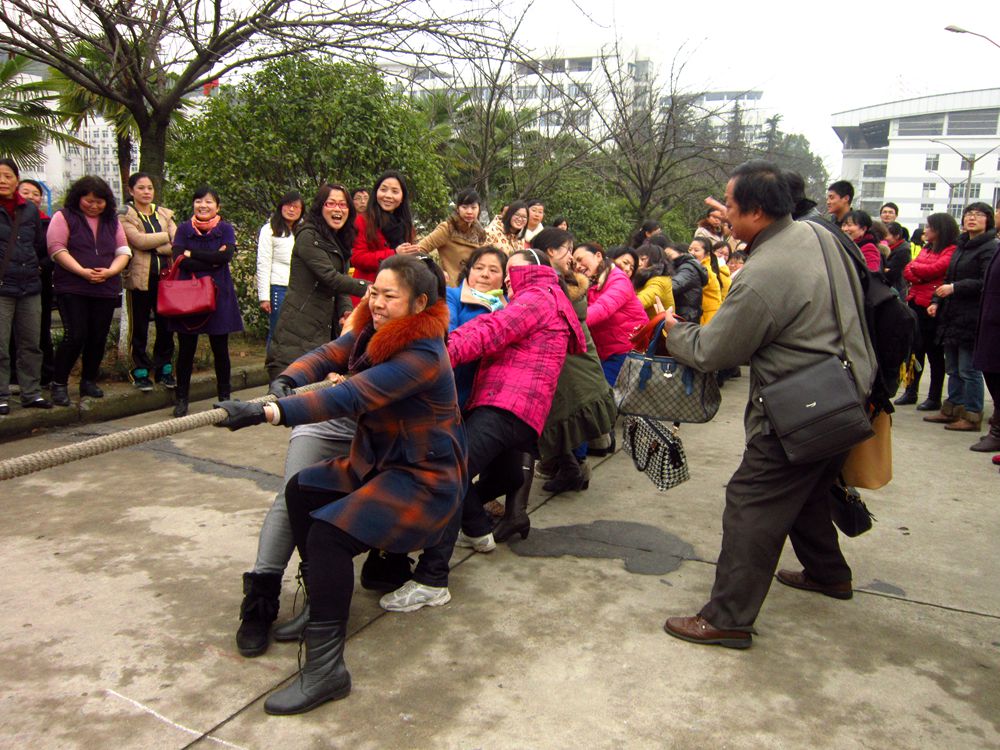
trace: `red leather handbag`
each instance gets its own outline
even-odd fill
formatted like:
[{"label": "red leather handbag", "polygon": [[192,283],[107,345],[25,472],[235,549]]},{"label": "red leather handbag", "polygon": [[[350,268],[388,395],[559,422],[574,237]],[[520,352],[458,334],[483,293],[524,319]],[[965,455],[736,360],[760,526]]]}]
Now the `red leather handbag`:
[{"label": "red leather handbag", "polygon": [[157,314],[167,317],[179,317],[211,313],[215,311],[217,290],[215,283],[210,277],[194,277],[182,280],[178,278],[180,271],[180,257],[165,271],[159,281],[157,297]]}]

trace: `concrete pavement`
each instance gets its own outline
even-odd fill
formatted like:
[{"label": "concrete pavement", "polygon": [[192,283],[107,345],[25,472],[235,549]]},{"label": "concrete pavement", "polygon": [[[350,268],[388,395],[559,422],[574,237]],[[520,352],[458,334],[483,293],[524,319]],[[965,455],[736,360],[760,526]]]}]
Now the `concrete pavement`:
[{"label": "concrete pavement", "polygon": [[[484,555],[456,552],[449,605],[408,614],[383,613],[374,593],[356,588],[346,657],[355,685],[350,697],[299,717],[269,717],[262,711],[263,696],[296,673],[296,645],[276,644],[262,657],[244,660],[234,649],[242,572],[252,565],[260,523],[280,483],[287,430],[263,426],[235,433],[207,428],[0,483],[4,520],[0,548],[0,746],[42,748],[565,748],[652,748],[700,746],[732,748],[1000,748],[1000,567],[995,554],[1000,515],[997,471],[987,456],[967,450],[976,437],[922,423],[910,406],[896,416],[895,479],[886,489],[862,493],[878,520],[872,533],[842,543],[854,570],[855,598],[847,603],[774,585],[761,613],[752,650],[741,652],[687,644],[662,633],[665,616],[696,613],[710,590],[719,547],[724,487],[741,454],[746,380],[726,384],[722,409],[713,423],[681,429],[693,478],[670,492],[658,492],[622,452],[596,463],[589,492],[548,497],[536,486],[532,499],[533,533],[525,543]],[[0,459],[162,419],[168,408],[99,425],[82,425],[0,445]],[[295,585],[287,575],[280,618],[288,617]],[[788,547],[781,565],[797,566]],[[261,388],[238,394],[245,399],[264,393]]]}]

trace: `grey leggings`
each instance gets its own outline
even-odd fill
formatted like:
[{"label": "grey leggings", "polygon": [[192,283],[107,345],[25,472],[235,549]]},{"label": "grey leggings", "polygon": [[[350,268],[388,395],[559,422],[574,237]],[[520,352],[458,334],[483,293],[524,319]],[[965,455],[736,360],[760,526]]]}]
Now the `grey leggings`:
[{"label": "grey leggings", "polygon": [[264,520],[260,533],[257,556],[253,572],[283,574],[295,548],[286,504],[284,486],[301,470],[317,463],[349,455],[351,442],[326,438],[310,434],[293,435],[288,446],[284,470],[284,482]]}]

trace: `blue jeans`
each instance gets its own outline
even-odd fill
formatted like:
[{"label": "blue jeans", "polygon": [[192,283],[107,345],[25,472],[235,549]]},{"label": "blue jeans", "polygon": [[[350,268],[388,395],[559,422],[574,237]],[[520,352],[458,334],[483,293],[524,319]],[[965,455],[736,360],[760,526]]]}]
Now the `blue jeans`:
[{"label": "blue jeans", "polygon": [[271,311],[269,315],[269,324],[267,342],[269,343],[275,329],[277,323],[280,310],[287,292],[287,286],[270,285],[270,299]]},{"label": "blue jeans", "polygon": [[981,414],[984,406],[984,381],[982,373],[972,365],[973,353],[972,348],[949,345],[944,345],[945,368],[948,375],[947,392],[947,400],[953,404],[961,406],[968,412]]},{"label": "blue jeans", "polygon": [[602,370],[610,386],[614,386],[620,371],[626,358],[626,354],[614,354],[601,362]]}]

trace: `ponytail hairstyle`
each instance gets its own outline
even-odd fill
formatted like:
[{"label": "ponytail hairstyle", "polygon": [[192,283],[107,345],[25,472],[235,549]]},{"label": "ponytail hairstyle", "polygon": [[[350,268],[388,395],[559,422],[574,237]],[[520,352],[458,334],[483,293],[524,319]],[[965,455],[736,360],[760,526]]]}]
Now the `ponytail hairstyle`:
[{"label": "ponytail hairstyle", "polygon": [[654,220],[646,220],[631,236],[629,246],[634,249],[637,249],[648,241],[650,237],[656,230],[661,229],[660,223]]},{"label": "ponytail hairstyle", "polygon": [[[545,261],[544,265],[552,266],[547,255],[548,251],[557,249],[568,243],[573,244],[574,238],[570,232],[553,227],[547,227],[532,238],[530,246],[544,256]],[[565,272],[557,271],[565,285],[576,286],[577,282],[572,269]]]},{"label": "ponytail hairstyle", "polygon": [[[415,229],[411,211],[409,190],[404,177],[398,170],[386,170],[376,181],[371,192],[365,214],[366,226],[365,232],[367,243],[374,247],[377,242],[377,233],[387,225],[391,216],[396,217],[404,226],[404,242],[414,243],[416,236]],[[390,215],[379,206],[377,199],[378,190],[384,181],[391,178],[399,182],[403,195],[402,202]]]},{"label": "ponytail hairstyle", "polygon": [[711,268],[715,274],[721,287],[722,283],[721,273],[719,269],[718,259],[713,250],[714,242],[708,238],[701,236],[693,238],[693,242],[699,243],[705,249],[706,255],[709,259]]},{"label": "ponytail hairstyle", "polygon": [[[516,251],[508,257],[508,261],[514,257],[518,257],[527,260],[529,265],[538,265],[552,268],[551,262],[543,248],[535,248],[533,244],[532,248]],[[559,281],[560,287],[568,299],[572,300],[569,290],[567,285],[568,281],[565,276],[560,274],[556,271]],[[553,231],[562,232],[568,235],[566,231],[551,228]],[[572,281],[573,287],[578,285],[574,277]],[[562,243],[557,243],[554,247],[559,247]],[[542,232],[550,231],[549,227]],[[508,293],[512,290],[507,289]]]}]

